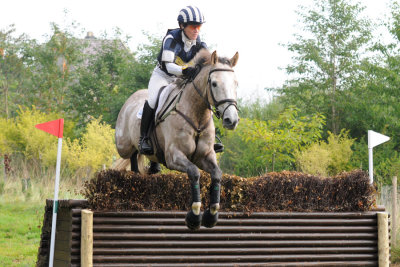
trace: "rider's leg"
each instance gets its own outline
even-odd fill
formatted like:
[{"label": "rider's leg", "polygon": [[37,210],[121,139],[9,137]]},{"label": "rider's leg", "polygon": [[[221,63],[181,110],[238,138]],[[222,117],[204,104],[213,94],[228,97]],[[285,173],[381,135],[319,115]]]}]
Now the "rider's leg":
[{"label": "rider's leg", "polygon": [[154,109],[152,109],[148,103],[148,101],[146,101],[143,108],[143,112],[141,122],[140,133],[141,135],[139,141],[139,149],[141,154],[149,155],[153,154],[153,149],[149,140],[148,133],[149,128],[154,118]]},{"label": "rider's leg", "polygon": [[157,67],[156,67],[153,72],[149,82],[148,91],[148,97],[143,108],[143,112],[141,121],[141,125],[140,132],[141,136],[139,140],[139,147],[140,153],[146,155],[153,154],[153,149],[150,142],[149,143],[148,130],[154,119],[155,106],[157,101],[158,93],[159,89],[163,86],[168,85],[170,77],[163,72]]}]

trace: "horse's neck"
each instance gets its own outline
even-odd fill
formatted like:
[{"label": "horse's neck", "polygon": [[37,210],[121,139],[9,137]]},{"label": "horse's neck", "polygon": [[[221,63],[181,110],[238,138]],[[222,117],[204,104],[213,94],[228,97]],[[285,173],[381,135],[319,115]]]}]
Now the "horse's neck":
[{"label": "horse's neck", "polygon": [[[184,105],[180,106],[180,110],[185,114],[195,121],[199,123],[204,123],[208,121],[211,115],[211,113],[203,98],[200,95],[194,87],[193,83],[189,83],[184,90],[181,101],[181,103],[185,103]],[[196,86],[200,91],[206,98],[207,82],[207,77],[197,77],[194,82]]]}]

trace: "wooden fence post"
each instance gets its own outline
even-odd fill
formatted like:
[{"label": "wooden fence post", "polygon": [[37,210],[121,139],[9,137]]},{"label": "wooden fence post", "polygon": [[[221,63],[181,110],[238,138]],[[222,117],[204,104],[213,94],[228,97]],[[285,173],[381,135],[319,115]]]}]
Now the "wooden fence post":
[{"label": "wooden fence post", "polygon": [[93,265],[93,212],[87,209],[83,209],[81,212],[81,266],[84,267],[92,267]]},{"label": "wooden fence post", "polygon": [[388,213],[384,212],[378,212],[377,214],[378,226],[378,259],[379,267],[389,267],[389,242],[388,221]]},{"label": "wooden fence post", "polygon": [[398,214],[397,205],[397,176],[393,176],[392,181],[393,190],[392,191],[392,233],[391,231],[392,245],[395,246],[396,246],[397,242],[397,238],[396,234],[397,228],[397,218]]}]

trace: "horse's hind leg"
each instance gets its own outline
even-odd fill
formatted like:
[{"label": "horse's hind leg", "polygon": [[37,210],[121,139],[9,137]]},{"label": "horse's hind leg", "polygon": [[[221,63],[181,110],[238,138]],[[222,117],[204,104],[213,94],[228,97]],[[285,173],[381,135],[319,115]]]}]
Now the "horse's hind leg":
[{"label": "horse's hind leg", "polygon": [[160,172],[161,171],[161,167],[159,163],[151,161],[150,161],[149,174],[156,174]]},{"label": "horse's hind leg", "polygon": [[131,171],[136,172],[134,173],[139,173],[138,165],[137,154],[138,156],[138,151],[135,151],[130,158],[131,167]]},{"label": "horse's hind leg", "polygon": [[[186,172],[190,180],[192,197],[192,201],[191,210],[187,213],[185,221],[188,228],[192,230],[196,230],[200,228],[201,222],[201,214],[200,210],[201,206],[200,185],[199,183],[200,177],[200,173],[197,167],[191,162],[187,158],[181,151],[174,150],[169,152],[166,156],[167,164],[168,168],[177,170],[182,172]],[[168,156],[168,154],[171,155],[173,156]]]},{"label": "horse's hind leg", "polygon": [[210,228],[214,227],[217,223],[218,219],[218,211],[220,207],[220,192],[222,172],[218,166],[216,160],[215,153],[209,153],[200,163],[200,167],[205,171],[209,173],[211,177],[210,194],[210,204],[209,208],[205,211],[203,215],[202,222],[203,226]]}]

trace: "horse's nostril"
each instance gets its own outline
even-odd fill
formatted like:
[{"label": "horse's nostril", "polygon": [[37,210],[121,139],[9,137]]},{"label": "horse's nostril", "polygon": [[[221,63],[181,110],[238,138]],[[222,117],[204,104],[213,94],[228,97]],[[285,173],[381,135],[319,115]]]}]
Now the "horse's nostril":
[{"label": "horse's nostril", "polygon": [[224,118],[223,121],[223,123],[227,125],[231,125],[232,123],[231,119],[229,118]]}]

